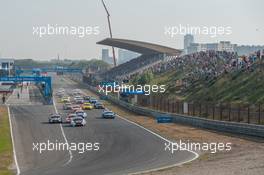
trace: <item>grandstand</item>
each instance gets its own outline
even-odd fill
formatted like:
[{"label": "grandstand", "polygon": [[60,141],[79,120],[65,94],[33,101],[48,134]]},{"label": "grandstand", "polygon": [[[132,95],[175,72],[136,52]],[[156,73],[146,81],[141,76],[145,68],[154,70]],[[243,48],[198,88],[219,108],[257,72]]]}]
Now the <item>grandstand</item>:
[{"label": "grandstand", "polygon": [[131,51],[141,54],[140,56],[120,65],[117,66],[102,74],[101,77],[106,80],[122,80],[131,76],[132,75],[137,73],[142,72],[150,67],[152,67],[155,65],[160,63],[168,58],[175,58],[180,55],[182,51],[177,49],[175,49],[168,47],[150,43],[139,41],[120,39],[110,38],[108,38],[96,43],[99,44],[106,45],[128,50]]}]

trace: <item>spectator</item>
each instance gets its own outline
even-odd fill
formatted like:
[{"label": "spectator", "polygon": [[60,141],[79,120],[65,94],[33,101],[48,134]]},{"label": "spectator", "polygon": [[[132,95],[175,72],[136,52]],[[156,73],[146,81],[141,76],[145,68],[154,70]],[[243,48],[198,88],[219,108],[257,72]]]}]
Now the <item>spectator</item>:
[{"label": "spectator", "polygon": [[2,103],[5,104],[6,100],[6,98],[4,94],[2,97]]}]

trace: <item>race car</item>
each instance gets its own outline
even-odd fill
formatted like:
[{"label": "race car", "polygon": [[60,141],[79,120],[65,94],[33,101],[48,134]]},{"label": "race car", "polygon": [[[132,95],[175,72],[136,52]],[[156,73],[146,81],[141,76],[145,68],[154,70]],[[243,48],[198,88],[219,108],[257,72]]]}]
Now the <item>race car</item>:
[{"label": "race car", "polygon": [[78,95],[74,97],[74,100],[80,99],[84,99],[80,96]]},{"label": "race car", "polygon": [[109,110],[105,110],[104,112],[103,110],[102,117],[103,118],[110,119],[114,119],[116,116],[117,115],[113,112]]},{"label": "race car", "polygon": [[89,101],[91,97],[86,95],[86,96],[83,97],[84,100],[88,100]]},{"label": "race car", "polygon": [[83,100],[83,103],[90,103],[90,100]]},{"label": "race car", "polygon": [[80,117],[76,117],[71,120],[71,125],[72,127],[81,126],[85,126],[86,124],[86,120],[84,118]]},{"label": "race car", "polygon": [[49,118],[49,123],[62,123],[62,118],[60,114],[52,114]]},{"label": "race car", "polygon": [[64,103],[63,106],[63,110],[71,110],[72,108],[71,109],[72,105],[71,103]]},{"label": "race car", "polygon": [[65,92],[65,89],[63,88],[59,88],[58,91]]},{"label": "race car", "polygon": [[56,91],[56,96],[59,96],[57,97],[62,98],[65,94],[65,92],[59,91],[57,93]]},{"label": "race car", "polygon": [[83,104],[84,101],[82,97],[80,96],[75,96],[74,99],[75,103],[78,104]]},{"label": "race car", "polygon": [[94,104],[97,103],[97,99],[95,98],[90,98],[89,102],[90,100],[90,103]]},{"label": "race car", "polygon": [[76,117],[78,116],[74,113],[71,113],[67,115],[69,116],[66,117],[66,123],[71,123],[71,120]]},{"label": "race car", "polygon": [[100,102],[97,102],[94,104],[94,108],[97,109],[105,109],[104,105]]},{"label": "race car", "polygon": [[82,93],[83,92],[79,89],[74,89],[72,92],[73,95],[81,95]]},{"label": "race car", "polygon": [[75,102],[77,104],[83,104],[84,102],[84,100],[80,98],[78,99],[76,99]]},{"label": "race car", "polygon": [[65,90],[64,89],[60,89],[56,92],[56,96],[57,94],[58,96],[62,94],[65,94]]},{"label": "race car", "polygon": [[72,105],[71,108],[71,110],[75,112],[77,110],[81,110],[81,109],[80,105]]},{"label": "race car", "polygon": [[93,109],[93,108],[92,104],[91,104],[87,102],[85,102],[84,104],[83,102],[82,109],[84,110],[88,109],[89,110]]},{"label": "race car", "polygon": [[87,117],[87,113],[86,113],[82,110],[77,110],[75,113],[76,115],[82,117],[82,118],[86,118]]},{"label": "race car", "polygon": [[60,101],[62,103],[69,103],[70,101],[70,97],[62,97]]}]

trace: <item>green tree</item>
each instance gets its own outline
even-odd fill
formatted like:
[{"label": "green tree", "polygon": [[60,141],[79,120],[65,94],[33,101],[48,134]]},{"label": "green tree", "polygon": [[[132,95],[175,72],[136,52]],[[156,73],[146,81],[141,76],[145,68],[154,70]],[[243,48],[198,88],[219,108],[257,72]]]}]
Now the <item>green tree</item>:
[{"label": "green tree", "polygon": [[152,79],[153,81],[154,76],[152,72],[150,71],[146,71],[148,72],[143,73],[138,80],[138,84],[143,85],[151,83]]}]

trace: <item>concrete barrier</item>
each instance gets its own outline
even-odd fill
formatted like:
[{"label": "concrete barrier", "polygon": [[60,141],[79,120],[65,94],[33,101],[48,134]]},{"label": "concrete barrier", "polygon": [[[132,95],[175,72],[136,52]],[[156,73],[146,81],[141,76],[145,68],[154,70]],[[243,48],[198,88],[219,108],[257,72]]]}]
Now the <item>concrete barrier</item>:
[{"label": "concrete barrier", "polygon": [[164,116],[165,117],[172,117],[174,123],[177,123],[191,126],[196,127],[225,132],[236,134],[240,134],[250,136],[259,137],[264,138],[264,126],[260,125],[249,124],[245,123],[241,123],[225,121],[214,120],[208,119],[192,116],[179,115],[170,113],[165,113],[149,109],[131,105],[127,104],[122,104],[127,102],[125,102],[119,103],[114,100],[110,98],[108,99],[112,101],[131,111],[132,111],[141,115],[150,116],[155,118]]},{"label": "concrete barrier", "polygon": [[[259,125],[243,123],[224,121],[215,120],[202,118],[193,116],[181,115],[180,115],[169,113],[162,112],[138,106],[122,101],[119,100],[110,96],[108,96],[104,98],[106,98],[117,105],[118,105],[126,109],[141,115],[143,115],[155,118],[164,116],[168,117],[168,116],[173,118],[173,122],[176,123],[202,128],[218,131],[249,136],[259,137],[264,138],[264,127],[263,125]],[[97,94],[101,96],[105,96],[104,94],[100,94],[95,87],[90,86],[86,84],[85,84],[89,89],[90,90]]]}]

